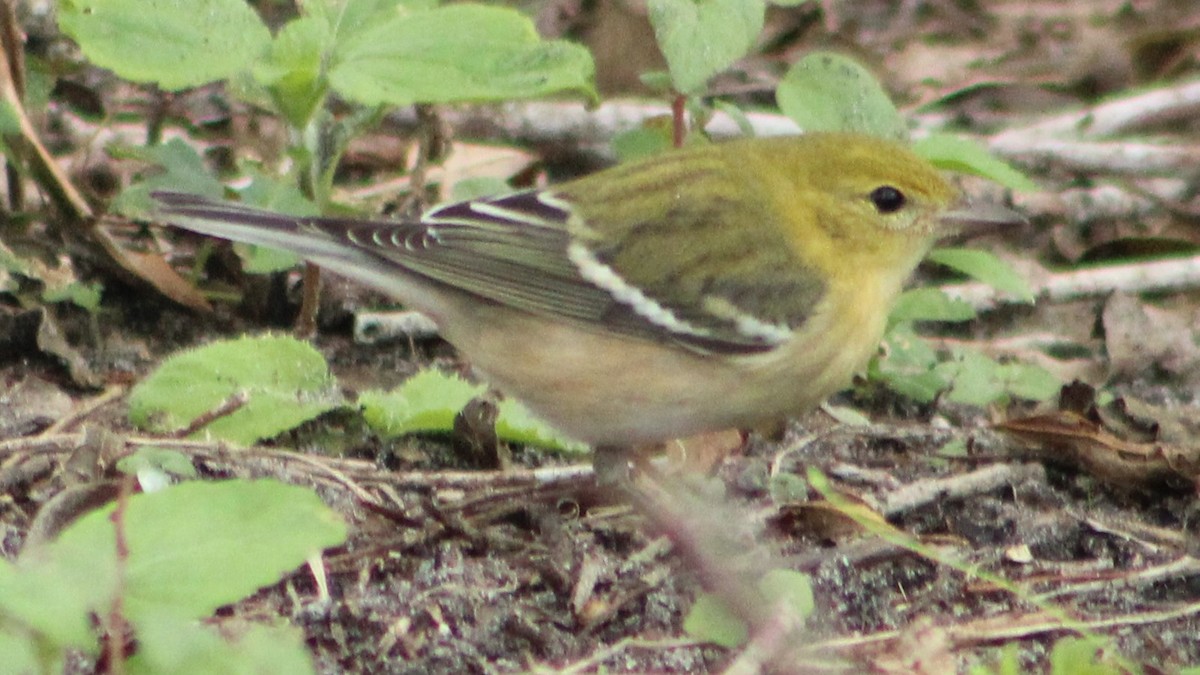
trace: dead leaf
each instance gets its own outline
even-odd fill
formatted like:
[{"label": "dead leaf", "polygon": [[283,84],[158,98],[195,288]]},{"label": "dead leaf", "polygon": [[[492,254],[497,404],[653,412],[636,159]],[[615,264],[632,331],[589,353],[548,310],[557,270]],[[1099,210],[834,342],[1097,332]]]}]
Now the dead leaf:
[{"label": "dead leaf", "polygon": [[148,283],[165,296],[182,305],[198,311],[208,312],[212,311],[211,305],[199,290],[173,270],[162,256],[156,253],[142,253],[129,250],[120,245],[106,229],[98,224],[89,231],[92,239],[101,246],[112,260],[125,272]]},{"label": "dead leaf", "polygon": [[1104,428],[1100,423],[1087,419],[1075,412],[1062,411],[1055,413],[1012,420],[998,424],[996,428],[1026,443],[1025,447],[1040,459],[1077,465],[1090,474],[1109,483],[1128,487],[1185,481],[1190,484],[1196,477],[1200,461],[1200,446],[1189,448],[1157,442],[1137,442],[1120,438]]}]

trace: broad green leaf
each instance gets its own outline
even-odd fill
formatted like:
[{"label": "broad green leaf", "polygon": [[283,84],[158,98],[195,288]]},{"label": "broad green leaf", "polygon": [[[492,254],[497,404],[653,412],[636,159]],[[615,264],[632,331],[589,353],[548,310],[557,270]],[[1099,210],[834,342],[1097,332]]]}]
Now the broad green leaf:
[{"label": "broad green leaf", "polygon": [[1050,654],[1050,675],[1120,675],[1129,671],[1118,664],[1104,658],[1107,651],[1110,656],[1113,652],[1112,645],[1104,637],[1094,636],[1078,637],[1071,636],[1060,638],[1054,645]]},{"label": "broad green leaf", "polygon": [[994,181],[1012,190],[1023,192],[1037,192],[1038,186],[1022,173],[975,141],[956,136],[944,134],[932,134],[913,143],[914,151],[942,169],[980,176]]},{"label": "broad green leaf", "polygon": [[802,503],[808,500],[809,488],[806,480],[802,477],[792,473],[780,473],[771,475],[768,488],[772,501],[779,505]]},{"label": "broad green leaf", "polygon": [[885,354],[872,360],[868,370],[872,379],[884,382],[893,391],[919,402],[928,403],[949,386],[948,378],[933,369],[938,363],[937,354],[925,341],[915,334],[911,322],[901,322],[892,327],[884,337]]},{"label": "broad green leaf", "polygon": [[9,101],[0,101],[0,134],[7,135],[15,135],[21,133],[21,129],[20,116]]},{"label": "broad green leaf", "polygon": [[99,282],[85,283],[78,281],[54,287],[47,287],[41,296],[44,301],[50,303],[69,302],[90,312],[98,312],[101,300],[102,286]]},{"label": "broad green leaf", "polygon": [[211,198],[221,198],[224,192],[223,186],[209,171],[203,159],[192,146],[177,138],[173,138],[159,145],[147,147],[112,147],[107,151],[117,159],[134,159],[154,165],[163,170],[131,184],[111,202],[109,210],[133,218],[147,219],[151,217],[156,206],[150,195],[153,191],[163,189],[188,192]]},{"label": "broad green leaf", "polygon": [[97,653],[99,636],[91,619],[91,614],[107,615],[117,591],[111,541],[106,549],[81,551],[81,557],[52,554],[41,549],[31,550],[27,545],[18,564],[0,561],[0,615],[41,636],[56,647],[78,649],[89,654]]},{"label": "broad green leaf", "polygon": [[966,441],[961,438],[954,438],[941,446],[937,451],[937,456],[942,457],[965,458],[968,456],[968,449]]},{"label": "broad green leaf", "polygon": [[140,471],[149,468],[160,470],[168,474],[184,478],[194,478],[198,475],[190,457],[175,450],[152,446],[140,447],[136,452],[118,460],[116,468],[123,473],[130,474],[136,474]]},{"label": "broad green leaf", "polygon": [[690,95],[703,93],[708,80],[747,54],[762,31],[765,14],[765,3],[761,0],[648,0],[649,19],[654,29],[658,44],[667,61],[674,87],[679,92]]},{"label": "broad green leaf", "polygon": [[744,110],[737,105],[731,102],[717,99],[713,101],[713,108],[726,114],[734,121],[738,128],[741,135],[745,137],[754,137],[756,132],[752,123]]},{"label": "broad green leaf", "polygon": [[237,626],[235,640],[224,639],[218,629],[181,616],[171,608],[164,608],[142,621],[138,627],[138,649],[126,664],[126,671],[132,675],[156,675],[162,673],[177,675],[209,675],[215,673],[254,675],[304,675],[316,672],[298,627],[249,624]]},{"label": "broad green leaf", "polygon": [[939,289],[933,288],[917,288],[903,292],[897,299],[888,320],[894,323],[909,321],[937,321],[958,322],[972,320],[976,315],[974,309],[964,301],[952,298]]},{"label": "broad green leaf", "polygon": [[1000,376],[1005,383],[1007,391],[1017,398],[1033,401],[1045,401],[1058,395],[1063,383],[1053,374],[1037,365],[1017,362],[1001,364],[999,371]]},{"label": "broad green leaf", "polygon": [[639,75],[639,80],[646,88],[655,93],[666,93],[672,91],[672,80],[670,72],[656,70],[644,72]]},{"label": "broad green leaf", "polygon": [[18,580],[37,593],[70,592],[79,600],[70,607],[54,607],[56,621],[87,621],[89,613],[107,614],[116,588],[124,588],[123,611],[137,626],[166,607],[184,618],[204,618],[221,606],[234,602],[262,587],[274,583],[325,548],[341,544],[346,538],[346,527],[340,516],[329,508],[309,489],[266,480],[250,481],[234,480],[222,482],[189,481],[152,494],[130,495],[123,517],[128,552],[121,586],[116,581],[116,544],[111,505],[84,515],[52,542],[23,551],[18,561]]},{"label": "broad green leaf", "polygon": [[652,127],[641,126],[630,130],[619,133],[612,138],[612,148],[619,161],[626,162],[647,158],[672,149],[671,130]]},{"label": "broad green leaf", "polygon": [[326,57],[333,47],[333,36],[330,28],[324,21],[310,17],[302,17],[286,24],[275,37],[266,58],[256,64],[253,70],[254,77],[270,92],[277,108],[294,128],[303,129],[324,101],[328,86],[324,71]]},{"label": "broad green leaf", "polygon": [[552,93],[574,91],[594,100],[593,75],[594,67],[588,50],[565,41],[540,41],[532,23],[518,12],[504,8],[465,4],[403,14],[358,32],[352,41],[338,41],[329,77],[335,91],[346,98],[365,105],[490,101],[540,96]]},{"label": "broad green leaf", "polygon": [[0,626],[0,662],[7,673],[19,673],[62,672],[57,669],[43,669],[39,661],[31,636],[11,625]]},{"label": "broad green leaf", "polygon": [[759,582],[758,586],[763,595],[769,602],[784,603],[793,610],[798,618],[804,619],[811,616],[815,608],[815,602],[810,575],[792,570],[779,568],[769,570]]},{"label": "broad green leaf", "polygon": [[990,252],[976,249],[952,248],[938,248],[930,252],[927,259],[951,268],[1028,303],[1033,303],[1035,298],[1033,291],[1025,281],[1016,272],[1013,268]]},{"label": "broad green leaf", "polygon": [[339,43],[356,40],[359,32],[403,14],[432,9],[439,5],[441,0],[316,0],[304,2],[304,10],[307,15],[320,19],[328,25]]},{"label": "broad green leaf", "polygon": [[857,132],[890,139],[903,140],[907,139],[907,129],[903,119],[878,81],[868,70],[850,58],[829,52],[816,52],[806,56],[791,67],[776,90],[777,103],[784,114],[795,121],[806,131],[840,131]]},{"label": "broad green leaf", "polygon": [[955,360],[940,364],[934,369],[945,374],[952,382],[951,390],[945,395],[948,400],[958,403],[983,407],[1007,399],[1005,383],[1001,377],[998,363],[975,351],[961,350]]},{"label": "broad green leaf", "polygon": [[[358,399],[368,426],[387,439],[410,433],[448,433],[453,431],[455,417],[473,399],[486,393],[486,386],[469,383],[455,375],[448,375],[436,370],[425,370],[409,378],[401,386],[390,392],[372,391],[363,392]],[[495,426],[498,438],[505,441],[574,452],[584,451],[586,446],[568,439],[534,416],[518,401],[509,399],[500,402]]]},{"label": "broad green leaf", "polygon": [[531,413],[521,402],[514,399],[500,401],[496,423],[496,434],[501,440],[551,449],[573,452],[584,452],[588,449],[586,445],[569,439]]},{"label": "broad green leaf", "polygon": [[60,27],[79,44],[86,56],[97,65],[110,69],[123,78],[139,82],[151,82],[166,90],[178,90],[227,78],[245,69],[264,52],[270,40],[269,30],[245,0],[65,0],[58,9]]},{"label": "broad green leaf", "polygon": [[236,394],[245,393],[248,402],[230,414],[222,416],[198,431],[196,435],[208,435],[241,444],[247,444],[282,433],[341,405],[342,401],[322,356],[309,344],[289,337],[263,336],[219,342],[174,355],[134,388],[129,399],[129,418],[137,427],[168,431],[184,426],[203,414],[213,411]]},{"label": "broad green leaf", "polygon": [[447,375],[435,370],[425,370],[409,378],[399,387],[391,392],[372,391],[362,392],[358,400],[363,409],[364,420],[375,432],[388,439],[410,433],[427,432],[448,432],[452,430],[455,417],[472,399],[485,393],[487,389],[481,385],[469,383],[454,375]]},{"label": "broad green leaf", "polygon": [[744,643],[748,636],[748,630],[744,622],[732,614],[717,597],[707,594],[700,594],[683,621],[683,630],[693,638],[728,648],[735,648]]}]

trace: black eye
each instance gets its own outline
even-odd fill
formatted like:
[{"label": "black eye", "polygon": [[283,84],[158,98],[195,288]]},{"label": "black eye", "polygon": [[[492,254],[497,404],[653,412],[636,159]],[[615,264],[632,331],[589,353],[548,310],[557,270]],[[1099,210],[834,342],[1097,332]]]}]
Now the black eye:
[{"label": "black eye", "polygon": [[880,213],[885,214],[894,213],[900,209],[905,205],[906,201],[904,194],[894,187],[884,185],[875,189],[870,193],[869,198]]}]

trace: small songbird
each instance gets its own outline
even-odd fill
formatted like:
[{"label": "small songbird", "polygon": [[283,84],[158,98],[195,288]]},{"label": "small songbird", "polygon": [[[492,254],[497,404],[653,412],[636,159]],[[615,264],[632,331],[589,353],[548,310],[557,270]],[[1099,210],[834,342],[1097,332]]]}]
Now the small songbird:
[{"label": "small songbird", "polygon": [[762,427],[814,407],[845,386],[878,347],[891,305],[911,273],[937,239],[973,223],[1020,223],[1020,216],[1001,207],[962,208],[959,193],[932,165],[898,143],[856,134],[812,133],[798,136],[749,139],[673,151],[549,188],[438,206],[418,220],[397,221],[289,216],[175,192],[155,192],[161,220],[206,235],[293,251],[313,263],[387,293],[431,317],[482,376],[566,434],[600,449],[646,445],[714,430]]}]

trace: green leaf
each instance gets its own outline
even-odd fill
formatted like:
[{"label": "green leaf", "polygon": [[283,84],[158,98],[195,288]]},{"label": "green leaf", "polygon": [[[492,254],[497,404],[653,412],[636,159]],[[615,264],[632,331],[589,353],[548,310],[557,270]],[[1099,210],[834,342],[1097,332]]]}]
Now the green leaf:
[{"label": "green leaf", "polygon": [[680,93],[691,95],[703,93],[708,80],[747,54],[754,44],[762,30],[765,16],[765,3],[761,0],[649,0],[647,6],[658,44],[667,61],[674,87]]},{"label": "green leaf", "polygon": [[802,477],[792,473],[778,473],[770,477],[768,488],[772,501],[779,505],[783,505],[795,503],[802,503],[808,500],[809,488],[807,481]]},{"label": "green leaf", "polygon": [[956,136],[944,134],[932,134],[915,142],[912,147],[915,152],[942,169],[980,176],[994,181],[1012,190],[1023,192],[1033,192],[1038,190],[1038,186],[1022,173],[975,141]]},{"label": "green leaf", "polygon": [[671,130],[652,126],[643,126],[618,133],[612,140],[612,148],[619,161],[627,162],[650,157],[667,151],[672,148]]},{"label": "green leaf", "polygon": [[[411,377],[392,392],[371,391],[363,392],[358,399],[368,426],[385,439],[411,433],[448,433],[453,431],[455,417],[473,399],[486,393],[486,387],[469,383],[455,375],[448,375],[436,370],[424,370]],[[583,452],[587,447],[567,438],[532,414],[518,401],[510,399],[500,402],[495,426],[498,438],[505,441],[571,452]]]},{"label": "green leaf", "polygon": [[776,90],[777,103],[784,114],[795,121],[806,131],[840,131],[855,132],[899,140],[907,140],[907,129],[903,119],[878,81],[869,71],[850,58],[829,52],[816,52],[806,56],[791,67]]},{"label": "green leaf", "polygon": [[810,575],[792,570],[779,568],[769,570],[760,581],[758,585],[760,592],[769,602],[784,603],[795,612],[797,617],[804,619],[812,615],[815,608],[815,602]]},{"label": "green leaf", "polygon": [[7,101],[0,101],[0,135],[16,135],[21,133],[21,129],[20,116],[11,103]]},{"label": "green leaf", "polygon": [[1114,663],[1102,660],[1103,651],[1112,647],[1109,641],[1096,636],[1086,637],[1063,637],[1054,644],[1050,654],[1050,675],[1119,675],[1130,671]]},{"label": "green leaf", "polygon": [[69,606],[48,604],[46,610],[56,621],[87,624],[89,613],[107,615],[117,588],[123,588],[123,610],[139,629],[165,607],[185,618],[204,618],[221,606],[234,602],[262,587],[273,583],[325,548],[343,543],[347,529],[340,516],[329,508],[309,489],[266,480],[185,483],[155,493],[130,495],[123,517],[128,552],[122,585],[117,583],[113,504],[82,516],[54,541],[24,550],[18,561],[17,585],[24,584],[25,596],[72,594],[76,601]]},{"label": "green leaf", "polygon": [[0,559],[0,612],[6,623],[13,622],[24,632],[32,632],[56,647],[79,649],[88,655],[98,652],[98,636],[91,621],[91,614],[99,609],[104,613],[111,607],[116,587],[111,555],[89,552],[81,558],[35,555],[26,550],[22,555],[23,563],[19,566]]},{"label": "green leaf", "polygon": [[171,607],[150,615],[138,627],[138,649],[125,666],[130,675],[155,675],[161,673],[176,675],[208,675],[214,673],[239,673],[259,675],[303,675],[315,672],[311,658],[305,646],[302,633],[298,627],[248,624],[238,626],[236,640],[223,639],[218,629],[178,615]]},{"label": "green leaf", "polygon": [[748,629],[742,621],[731,613],[719,599],[709,594],[700,594],[684,619],[683,630],[694,638],[728,648],[735,648],[744,643],[748,636]]},{"label": "green leaf", "polygon": [[986,356],[972,350],[961,350],[957,355],[956,360],[940,364],[935,370],[942,372],[952,380],[952,386],[946,397],[948,401],[982,407],[1005,400],[1007,396],[1005,384],[999,373],[999,364]]},{"label": "green leaf", "polygon": [[497,435],[501,440],[555,450],[579,453],[588,451],[588,446],[568,438],[532,414],[521,402],[514,399],[507,399],[500,402],[495,426]]},{"label": "green leaf", "polygon": [[75,40],[89,59],[98,65],[112,70],[121,77],[138,82],[151,82],[166,90],[178,90],[227,78],[247,68],[267,48],[271,34],[258,16],[244,0],[65,0],[59,8],[59,23],[62,30]]},{"label": "green leaf", "polygon": [[64,672],[58,668],[43,667],[40,662],[30,635],[24,634],[14,626],[4,624],[0,629],[0,662],[7,673],[33,673]]},{"label": "green leaf", "polygon": [[938,288],[916,288],[904,292],[897,298],[889,318],[892,323],[911,321],[937,321],[958,322],[972,320],[976,315],[975,310],[964,301],[950,297]]},{"label": "green leaf", "polygon": [[949,386],[948,378],[933,369],[938,365],[937,353],[922,339],[916,335],[910,322],[902,322],[893,326],[884,337],[885,355],[873,359],[869,367],[869,372],[872,379],[884,382],[893,391],[919,402],[928,403]]},{"label": "green leaf", "polygon": [[589,53],[582,47],[562,41],[540,41],[531,21],[512,9],[463,4],[400,15],[356,33],[353,40],[338,40],[329,77],[335,91],[348,99],[367,105],[490,101],[539,96],[572,90],[594,100],[596,96],[592,82],[594,67]]},{"label": "green leaf", "polygon": [[101,300],[102,286],[98,281],[93,283],[73,282],[59,286],[46,288],[42,295],[44,301],[50,303],[68,302],[93,313],[98,312]]},{"label": "green leaf", "polygon": [[162,171],[131,184],[110,203],[109,210],[135,219],[150,219],[155,211],[155,203],[150,196],[151,192],[162,189],[187,192],[211,198],[221,198],[224,194],[224,187],[209,171],[203,159],[192,146],[177,138],[173,138],[162,144],[148,147],[114,147],[109,149],[109,153],[118,159],[134,159],[159,167]]},{"label": "green leaf", "polygon": [[294,128],[303,129],[323,103],[328,87],[324,72],[324,66],[327,55],[333,48],[333,36],[329,25],[322,20],[310,17],[303,17],[287,23],[276,36],[265,59],[254,65],[253,74],[257,81],[268,89],[277,108]]},{"label": "green leaf", "polygon": [[1000,378],[1006,383],[1006,390],[1014,397],[1026,400],[1037,401],[1045,401],[1055,397],[1059,394],[1063,383],[1053,374],[1037,365],[1017,362],[1001,364],[999,371]]},{"label": "green leaf", "polygon": [[932,250],[927,258],[932,261],[951,268],[1032,305],[1035,298],[1033,291],[1011,266],[990,252],[976,249],[952,248],[940,248]]},{"label": "green leaf", "polygon": [[451,432],[456,415],[473,399],[485,393],[486,387],[469,383],[455,375],[447,375],[435,370],[424,370],[411,377],[392,392],[369,391],[361,393],[358,400],[363,409],[363,415],[369,427],[384,438],[392,438],[410,433],[427,432]]},{"label": "green leaf", "polygon": [[713,108],[726,114],[733,120],[738,127],[740,134],[745,137],[753,137],[757,134],[752,123],[742,108],[735,104],[730,102],[718,99],[713,101]]},{"label": "green leaf", "polygon": [[115,468],[126,474],[135,475],[147,469],[156,469],[171,475],[186,478],[194,478],[198,475],[190,458],[186,455],[177,451],[153,446],[140,447],[136,452],[119,459]]},{"label": "green leaf", "polygon": [[672,90],[672,83],[671,74],[667,71],[660,71],[656,70],[642,73],[639,76],[639,80],[646,88],[655,93],[664,94]]},{"label": "green leaf", "polygon": [[230,414],[220,417],[197,432],[197,436],[207,435],[242,444],[276,436],[343,404],[322,355],[307,343],[283,336],[262,336],[219,342],[174,355],[134,388],[129,397],[129,417],[134,426],[168,432],[186,425],[201,415],[212,411],[236,394],[245,393],[248,402]]},{"label": "green leaf", "polygon": [[937,456],[945,458],[966,458],[968,455],[968,448],[966,442],[961,438],[955,438],[942,445],[937,451]]}]

